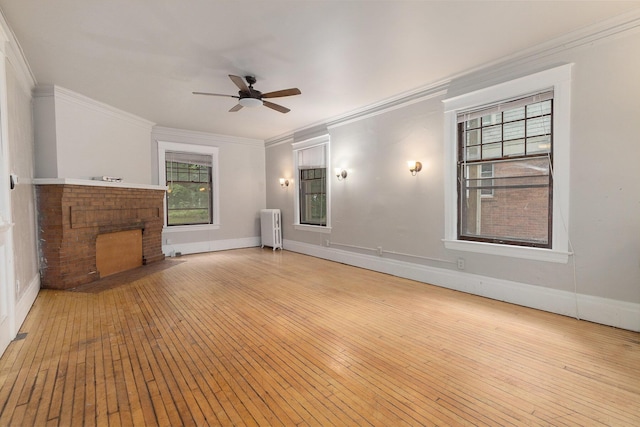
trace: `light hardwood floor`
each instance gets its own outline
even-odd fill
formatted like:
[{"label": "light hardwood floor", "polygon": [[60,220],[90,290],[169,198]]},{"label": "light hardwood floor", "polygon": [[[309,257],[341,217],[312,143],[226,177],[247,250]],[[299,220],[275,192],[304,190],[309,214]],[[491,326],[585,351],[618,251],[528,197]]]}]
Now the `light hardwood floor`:
[{"label": "light hardwood floor", "polygon": [[75,292],[42,290],[21,331],[27,337],[13,342],[0,360],[0,425],[122,426],[181,425],[366,425],[389,426],[412,425],[585,425],[640,426],[640,334],[537,311],[288,252],[254,248],[170,259],[138,279],[135,272]]}]

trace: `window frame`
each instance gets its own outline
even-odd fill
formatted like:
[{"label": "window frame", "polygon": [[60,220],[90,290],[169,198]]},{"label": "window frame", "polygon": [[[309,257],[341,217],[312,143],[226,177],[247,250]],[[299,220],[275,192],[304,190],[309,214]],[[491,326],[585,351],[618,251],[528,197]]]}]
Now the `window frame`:
[{"label": "window frame", "polygon": [[[323,233],[331,233],[331,197],[330,160],[330,137],[328,133],[323,135],[318,136],[301,141],[292,143],[293,155],[293,163],[296,176],[295,182],[294,203],[294,229]],[[300,200],[301,186],[299,158],[298,154],[300,151],[320,146],[324,148],[325,167],[325,186],[326,208],[326,225],[314,225],[302,223],[300,219],[301,211]]]},{"label": "window frame", "polygon": [[166,185],[166,152],[173,152],[191,153],[211,156],[211,194],[211,219],[212,223],[208,224],[175,225],[169,226],[167,223],[167,201],[165,195],[163,205],[164,231],[207,230],[220,228],[219,216],[219,178],[218,155],[218,147],[162,141],[158,141],[158,177],[160,185]]},{"label": "window frame", "polygon": [[[471,92],[443,100],[444,107],[445,175],[445,226],[443,243],[446,249],[561,263],[567,263],[569,255],[569,187],[570,165],[570,112],[572,63],[560,66]],[[541,248],[464,240],[458,239],[458,188],[457,177],[458,145],[457,118],[459,113],[495,104],[546,90],[554,90],[553,141],[554,159],[553,167],[552,232],[550,248]]]}]

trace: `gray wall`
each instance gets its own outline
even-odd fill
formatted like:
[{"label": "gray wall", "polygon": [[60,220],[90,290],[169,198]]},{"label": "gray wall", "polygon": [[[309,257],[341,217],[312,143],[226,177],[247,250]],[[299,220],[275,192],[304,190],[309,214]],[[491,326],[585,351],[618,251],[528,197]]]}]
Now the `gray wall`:
[{"label": "gray wall", "polygon": [[[269,144],[266,151],[267,206],[283,210],[283,236],[286,248],[298,242],[321,246],[328,240],[351,246],[335,246],[341,250],[366,254],[372,252],[354,247],[383,249],[421,257],[394,256],[399,260],[428,266],[443,271],[455,271],[457,257],[464,257],[467,264],[464,273],[568,292],[597,297],[636,304],[640,303],[640,184],[637,161],[640,150],[637,126],[640,115],[640,55],[640,32],[629,32],[583,44],[571,49],[558,49],[556,54],[544,53],[456,78],[448,86],[446,94],[330,128],[332,166],[347,166],[349,177],[340,183],[332,174],[332,230],[330,234],[313,233],[293,229],[293,187],[283,191],[276,182],[278,177],[292,173],[291,141]],[[569,232],[575,254],[567,264],[535,261],[444,249],[444,182],[443,99],[525,75],[565,63],[574,63],[572,89],[570,203]],[[424,170],[412,178],[405,162],[412,158],[424,162]]]}]

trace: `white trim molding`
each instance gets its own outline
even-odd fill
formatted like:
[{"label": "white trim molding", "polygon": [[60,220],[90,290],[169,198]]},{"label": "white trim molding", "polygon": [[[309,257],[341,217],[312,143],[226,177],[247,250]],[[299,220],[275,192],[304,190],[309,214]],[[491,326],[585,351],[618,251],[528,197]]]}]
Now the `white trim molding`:
[{"label": "white trim molding", "polygon": [[261,246],[261,239],[260,235],[255,237],[241,238],[236,239],[214,240],[189,243],[168,244],[162,245],[162,250],[165,255],[171,257],[179,253],[182,255],[202,253],[254,247],[258,247]]},{"label": "white trim molding", "polygon": [[580,294],[512,281],[452,270],[428,266],[370,255],[353,252],[289,240],[283,240],[283,248],[287,250],[399,277],[518,305],[633,331],[640,332],[640,304]]},{"label": "white trim molding", "polygon": [[54,97],[55,99],[77,105],[85,109],[91,110],[109,117],[121,120],[133,125],[139,126],[150,132],[155,123],[148,120],[98,101],[65,88],[55,85],[39,85],[33,91],[34,98],[47,97]]}]

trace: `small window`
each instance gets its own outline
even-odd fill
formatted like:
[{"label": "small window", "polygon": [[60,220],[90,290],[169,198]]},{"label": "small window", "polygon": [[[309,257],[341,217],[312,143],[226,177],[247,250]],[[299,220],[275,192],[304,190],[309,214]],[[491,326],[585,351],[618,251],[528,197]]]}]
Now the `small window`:
[{"label": "small window", "polygon": [[193,153],[165,152],[165,170],[167,190],[167,205],[166,213],[168,226],[207,224],[212,224],[212,173],[211,156]]},{"label": "small window", "polygon": [[551,244],[553,211],[552,207],[553,121],[553,92],[546,92],[497,104],[477,110],[458,114],[458,239],[495,243],[550,248]]},{"label": "small window", "polygon": [[326,168],[313,168],[311,169],[300,169],[300,224],[323,226],[327,226],[326,191]]}]

